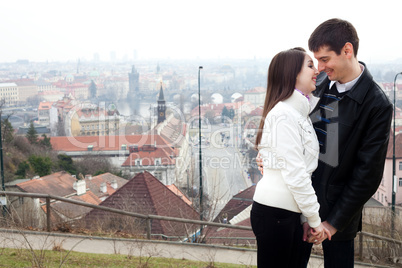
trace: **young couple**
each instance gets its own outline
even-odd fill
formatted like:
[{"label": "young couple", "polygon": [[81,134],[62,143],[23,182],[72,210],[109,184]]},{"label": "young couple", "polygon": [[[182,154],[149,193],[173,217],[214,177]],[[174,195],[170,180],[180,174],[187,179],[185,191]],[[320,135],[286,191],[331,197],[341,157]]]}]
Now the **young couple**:
[{"label": "young couple", "polygon": [[[307,267],[312,245],[322,243],[324,254],[324,267],[347,268],[354,266],[354,238],[361,229],[363,206],[376,191],[381,181],[389,136],[393,107],[384,93],[374,81],[365,64],[357,60],[359,41],[355,28],[348,21],[337,19],[330,19],[319,25],[310,36],[308,45],[318,62],[318,70],[314,65],[310,56],[301,48],[295,48],[278,53],[272,60],[269,67],[267,89],[263,113],[256,142],[259,155],[256,161],[264,177],[257,183],[251,214],[251,224],[257,240],[257,259],[258,267]],[[316,84],[320,71],[324,77]]]}]

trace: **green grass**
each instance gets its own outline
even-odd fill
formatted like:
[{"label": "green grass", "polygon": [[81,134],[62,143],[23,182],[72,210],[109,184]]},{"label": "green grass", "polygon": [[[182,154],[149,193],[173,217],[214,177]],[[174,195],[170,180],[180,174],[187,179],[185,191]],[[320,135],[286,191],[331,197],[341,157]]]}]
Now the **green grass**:
[{"label": "green grass", "polygon": [[140,267],[145,268],[156,267],[183,268],[181,267],[192,268],[214,268],[212,267],[233,268],[242,267],[247,268],[256,266],[237,265],[233,264],[211,263],[209,260],[204,262],[187,260],[150,257],[152,258],[142,257],[142,258],[116,254],[93,254],[76,252],[58,251],[53,251],[47,250],[39,251],[35,250],[33,254],[30,250],[22,249],[18,249],[0,248],[0,267],[44,267],[48,268],[53,267],[133,267]]}]

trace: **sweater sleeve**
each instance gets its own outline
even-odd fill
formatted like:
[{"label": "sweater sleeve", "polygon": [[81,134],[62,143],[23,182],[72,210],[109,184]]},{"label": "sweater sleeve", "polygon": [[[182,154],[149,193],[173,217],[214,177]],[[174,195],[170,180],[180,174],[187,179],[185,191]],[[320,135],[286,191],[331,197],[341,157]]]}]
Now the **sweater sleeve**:
[{"label": "sweater sleeve", "polygon": [[310,226],[314,228],[319,226],[321,222],[319,215],[319,204],[312,185],[311,178],[311,173],[307,171],[307,166],[305,160],[305,155],[306,151],[302,143],[301,132],[302,131],[296,119],[290,114],[284,114],[275,117],[275,123],[271,122],[268,126],[272,134],[271,141],[271,145],[276,158],[281,160],[282,165],[277,166],[280,170],[285,183],[303,215],[307,220]]}]

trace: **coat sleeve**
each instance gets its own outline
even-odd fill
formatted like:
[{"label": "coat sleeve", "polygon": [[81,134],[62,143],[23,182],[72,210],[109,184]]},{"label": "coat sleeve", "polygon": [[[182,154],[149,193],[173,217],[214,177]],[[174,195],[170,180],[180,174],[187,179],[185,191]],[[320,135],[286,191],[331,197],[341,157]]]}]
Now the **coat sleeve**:
[{"label": "coat sleeve", "polygon": [[357,150],[357,156],[354,162],[353,170],[350,175],[339,197],[328,215],[326,219],[329,223],[339,231],[343,231],[351,221],[361,210],[364,205],[376,191],[382,179],[385,160],[388,145],[392,115],[392,105],[390,104],[372,110],[368,122],[368,126]]}]

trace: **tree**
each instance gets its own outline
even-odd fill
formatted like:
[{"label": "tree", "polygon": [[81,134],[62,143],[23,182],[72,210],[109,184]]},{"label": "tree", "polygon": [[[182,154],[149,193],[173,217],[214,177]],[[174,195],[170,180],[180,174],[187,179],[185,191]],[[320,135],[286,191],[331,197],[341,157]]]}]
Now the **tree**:
[{"label": "tree", "polygon": [[228,117],[233,120],[235,113],[233,108],[231,108],[228,112]]},{"label": "tree", "polygon": [[226,117],[229,117],[229,111],[226,106],[224,106],[222,112],[222,122],[224,122]]},{"label": "tree", "polygon": [[52,150],[52,146],[50,142],[50,138],[47,137],[46,134],[42,134],[43,139],[39,141],[39,144],[44,147],[46,148],[44,149]]},{"label": "tree", "polygon": [[51,174],[52,161],[51,160],[49,157],[44,157],[33,155],[31,155],[28,159],[29,162],[31,166],[37,175],[42,176],[40,177]]},{"label": "tree", "polygon": [[31,122],[29,128],[27,132],[26,137],[31,144],[36,144],[38,139],[37,131],[36,130],[32,121]]},{"label": "tree", "polygon": [[89,98],[91,99],[95,99],[97,95],[97,87],[94,81],[92,80],[91,79],[91,83],[89,87]]},{"label": "tree", "polygon": [[24,178],[26,177],[26,173],[30,168],[29,163],[25,161],[21,162],[18,166],[18,168],[15,174],[16,175],[20,178]]},{"label": "tree", "polygon": [[213,110],[208,110],[207,112],[206,110],[204,117],[212,124],[216,123],[215,122],[214,114],[215,116],[215,114]]},{"label": "tree", "polygon": [[8,118],[2,120],[1,126],[2,136],[2,142],[7,143],[8,143],[12,142],[14,138],[13,134],[14,130]]},{"label": "tree", "polygon": [[58,117],[58,121],[56,127],[56,135],[59,136],[66,136],[66,134],[64,126],[64,121],[59,115]]},{"label": "tree", "polygon": [[107,158],[90,156],[83,156],[80,160],[75,163],[76,168],[77,166],[77,171],[78,173],[87,174],[93,174],[91,175],[105,173],[107,172],[114,173],[113,166],[111,162]]},{"label": "tree", "polygon": [[26,104],[33,107],[38,107],[40,103],[43,99],[43,98],[38,95],[33,95],[35,96],[28,97],[26,101]]},{"label": "tree", "polygon": [[75,166],[71,157],[72,156],[64,155],[66,154],[61,154],[57,156],[58,158],[58,164],[61,169],[65,171],[70,173],[71,174],[77,174],[77,170]]}]

